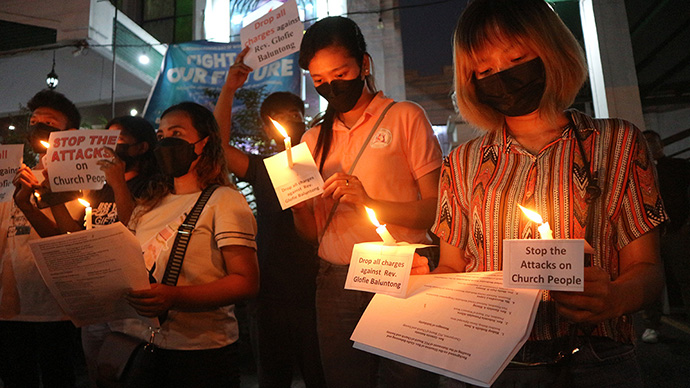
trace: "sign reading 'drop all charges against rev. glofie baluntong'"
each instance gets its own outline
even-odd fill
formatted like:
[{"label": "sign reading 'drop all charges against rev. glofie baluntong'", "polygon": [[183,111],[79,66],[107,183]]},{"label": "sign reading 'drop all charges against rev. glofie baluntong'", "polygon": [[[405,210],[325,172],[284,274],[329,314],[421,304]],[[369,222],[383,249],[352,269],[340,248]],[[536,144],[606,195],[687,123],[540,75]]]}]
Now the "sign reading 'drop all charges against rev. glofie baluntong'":
[{"label": "sign reading 'drop all charges against rev. glofie baluntong'", "polygon": [[290,0],[258,19],[246,25],[240,32],[241,41],[243,46],[249,46],[250,50],[244,60],[245,64],[256,70],[265,65],[286,56],[299,50],[303,34],[304,26],[299,17],[297,5],[294,0]]}]

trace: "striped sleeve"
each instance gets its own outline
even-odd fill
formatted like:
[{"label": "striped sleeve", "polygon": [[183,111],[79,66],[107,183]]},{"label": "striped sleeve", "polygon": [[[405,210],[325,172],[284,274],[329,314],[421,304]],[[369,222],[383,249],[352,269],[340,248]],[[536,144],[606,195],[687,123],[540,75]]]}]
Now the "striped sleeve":
[{"label": "striped sleeve", "polygon": [[631,125],[630,135],[630,161],[627,166],[626,179],[622,184],[624,185],[618,215],[614,220],[616,235],[616,246],[619,250],[632,241],[653,229],[667,220],[659,190],[655,167],[649,151],[639,130]]},{"label": "striped sleeve", "polygon": [[444,159],[441,171],[439,183],[438,203],[435,222],[432,228],[432,232],[442,240],[454,246],[463,247],[467,244],[467,234],[462,232],[463,228],[467,228],[468,222],[466,215],[462,210],[458,196],[458,185],[462,184],[457,174],[458,160],[460,154],[459,149],[457,149]]},{"label": "striped sleeve", "polygon": [[255,237],[257,230],[255,218],[242,194],[231,188],[222,187],[218,189],[220,195],[216,199],[216,193],[214,193],[214,205],[216,208],[214,214],[214,238],[219,248],[226,246],[235,245],[245,246],[256,249],[256,244]]}]

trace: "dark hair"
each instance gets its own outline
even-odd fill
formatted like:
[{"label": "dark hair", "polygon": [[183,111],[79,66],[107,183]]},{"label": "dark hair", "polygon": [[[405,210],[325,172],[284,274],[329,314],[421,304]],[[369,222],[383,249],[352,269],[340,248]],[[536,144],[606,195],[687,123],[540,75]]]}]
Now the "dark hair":
[{"label": "dark hair", "polygon": [[[166,109],[161,115],[161,119],[172,112],[182,112],[189,116],[195,129],[199,135],[200,140],[209,137],[194,168],[201,190],[213,184],[225,186],[232,186],[229,180],[229,173],[226,163],[221,143],[218,125],[212,112],[202,105],[192,102],[182,102]],[[137,213],[136,219],[142,214],[149,211],[159,204],[163,197],[172,192],[174,179],[158,174],[152,181],[143,197],[141,202],[143,210]]]},{"label": "dark hair", "polygon": [[294,109],[299,111],[304,116],[305,112],[304,103],[301,98],[294,94],[289,92],[274,92],[265,98],[260,107],[260,117],[265,124],[268,123],[268,117],[273,115],[280,111],[285,111]]},{"label": "dark hair", "polygon": [[28,101],[27,106],[32,112],[41,107],[48,107],[62,113],[66,116],[67,120],[68,129],[78,129],[81,122],[81,115],[73,102],[60,93],[50,89],[46,89],[38,92]]},{"label": "dark hair", "polygon": [[139,143],[144,142],[148,144],[148,150],[137,158],[137,172],[143,176],[150,177],[157,171],[157,163],[153,151],[158,141],[155,130],[151,123],[141,117],[125,116],[121,116],[112,119],[106,125],[107,130],[114,125],[118,125],[122,127],[122,132],[127,135],[131,136]]},{"label": "dark hair", "polygon": [[[307,29],[303,37],[300,48],[299,65],[303,70],[308,70],[309,64],[318,51],[328,47],[335,46],[343,48],[356,62],[361,69],[364,56],[368,56],[366,44],[361,30],[353,20],[339,16],[334,16],[319,20]],[[320,156],[319,169],[322,173],[324,164],[332,143],[332,128],[336,113],[334,109],[329,105],[325,112],[320,118],[321,127],[314,153]],[[372,91],[376,90],[372,76],[366,76],[367,85]],[[370,61],[372,68],[374,61]],[[317,125],[319,120],[315,120]]]}]

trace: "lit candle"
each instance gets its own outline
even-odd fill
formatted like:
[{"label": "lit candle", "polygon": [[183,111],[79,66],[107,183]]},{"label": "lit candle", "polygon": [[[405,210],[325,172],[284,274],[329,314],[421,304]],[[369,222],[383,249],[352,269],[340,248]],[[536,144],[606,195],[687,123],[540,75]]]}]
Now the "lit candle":
[{"label": "lit candle", "polygon": [[393,237],[388,231],[385,224],[383,225],[380,224],[377,219],[375,213],[371,208],[365,207],[365,209],[372,223],[377,227],[376,231],[382,239],[385,245],[395,245],[396,241]]},{"label": "lit candle", "polygon": [[276,121],[269,117],[269,118],[278,131],[279,131],[284,138],[285,150],[286,148],[288,166],[291,168],[293,167],[293,161],[291,147],[291,139],[288,135],[286,130]]},{"label": "lit candle", "polygon": [[86,229],[86,230],[90,230],[92,227],[92,209],[89,202],[79,197],[78,201],[84,206],[85,206],[85,214],[84,221],[85,219],[84,225]]},{"label": "lit candle", "polygon": [[46,141],[42,140],[40,140],[40,144],[44,146],[46,149],[49,148],[50,144]]},{"label": "lit candle", "polygon": [[537,229],[540,234],[541,239],[553,239],[553,235],[548,222],[544,222],[541,216],[537,213],[522,206],[518,204],[520,208],[528,218],[532,221],[540,224]]}]

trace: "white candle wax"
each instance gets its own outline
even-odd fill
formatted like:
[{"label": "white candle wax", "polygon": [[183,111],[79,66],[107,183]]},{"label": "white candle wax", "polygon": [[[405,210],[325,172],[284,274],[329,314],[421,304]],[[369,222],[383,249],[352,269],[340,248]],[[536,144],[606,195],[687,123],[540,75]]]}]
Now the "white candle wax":
[{"label": "white candle wax", "polygon": [[381,225],[376,228],[376,231],[382,239],[384,243],[384,245],[395,245],[396,241],[393,237],[388,231],[385,225]]},{"label": "white candle wax", "polygon": [[538,227],[539,234],[540,232],[541,239],[553,239],[553,234],[551,230],[548,222],[546,222],[542,224]]},{"label": "white candle wax", "polygon": [[293,167],[293,161],[291,147],[291,139],[288,135],[288,137],[285,137],[284,142],[287,155],[288,166],[291,168]]},{"label": "white candle wax", "polygon": [[85,214],[85,226],[86,230],[90,230],[92,227],[92,207],[89,206],[85,208],[86,213]]}]

